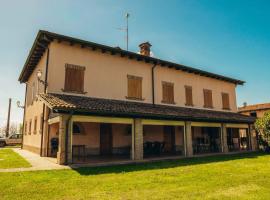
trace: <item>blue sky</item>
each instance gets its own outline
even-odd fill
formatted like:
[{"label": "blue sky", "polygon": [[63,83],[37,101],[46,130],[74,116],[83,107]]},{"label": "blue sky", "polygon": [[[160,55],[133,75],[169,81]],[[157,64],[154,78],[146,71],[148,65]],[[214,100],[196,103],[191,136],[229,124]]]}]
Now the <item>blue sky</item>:
[{"label": "blue sky", "polygon": [[116,0],[106,1],[100,0],[94,1],[48,0],[44,1],[38,0],[0,0],[0,92],[0,125],[6,121],[8,98],[13,97],[12,111],[11,116],[13,121],[19,122],[22,118],[22,110],[15,107],[17,100],[24,101],[24,85],[20,85],[17,80],[37,32],[41,29],[68,35],[108,45],[125,47],[125,34],[116,28],[125,26],[124,15],[127,10],[130,14],[130,50],[137,52],[139,42],[150,41],[155,56],[164,59],[243,80],[247,82],[244,86],[239,86],[237,90],[237,101],[240,106],[245,100],[248,104],[264,102],[269,102],[270,87],[270,55],[270,14],[269,10],[270,1],[266,0],[184,0],[172,1],[155,0],[140,1]]}]

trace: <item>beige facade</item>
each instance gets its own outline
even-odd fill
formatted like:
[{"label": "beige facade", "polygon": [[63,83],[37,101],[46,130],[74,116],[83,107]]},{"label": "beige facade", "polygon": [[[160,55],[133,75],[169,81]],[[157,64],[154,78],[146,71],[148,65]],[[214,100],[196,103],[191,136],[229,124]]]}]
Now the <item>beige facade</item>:
[{"label": "beige facade", "polygon": [[[25,107],[24,126],[23,148],[45,156],[57,156],[58,164],[66,164],[74,162],[74,154],[82,148],[84,153],[89,157],[102,156],[109,146],[104,149],[104,141],[110,143],[112,152],[110,156],[123,153],[129,155],[128,159],[137,160],[143,160],[146,152],[157,151],[156,143],[161,145],[160,149],[151,156],[161,156],[162,143],[170,143],[171,155],[175,155],[175,151],[181,152],[181,156],[193,156],[194,146],[193,135],[201,138],[201,133],[196,136],[195,130],[205,127],[220,127],[219,147],[225,154],[228,150],[226,138],[226,123],[221,122],[217,123],[205,120],[200,121],[191,119],[181,120],[156,119],[140,117],[117,117],[113,114],[104,116],[92,114],[73,114],[69,112],[63,113],[54,110],[52,105],[37,96],[44,93],[71,95],[81,97],[92,97],[102,99],[153,104],[163,106],[168,104],[163,102],[163,82],[169,83],[173,86],[174,102],[168,105],[177,108],[192,108],[201,110],[208,111],[222,111],[228,114],[237,112],[235,89],[239,81],[228,78],[206,73],[203,75],[198,72],[188,72],[184,70],[177,70],[171,66],[165,67],[163,62],[147,62],[147,56],[143,59],[135,59],[136,55],[125,56],[94,47],[88,47],[81,44],[54,39],[50,40],[44,37],[48,45],[32,72],[29,69],[29,76],[25,82],[27,87]],[[64,92],[65,83],[66,64],[82,66],[84,70],[83,93]],[[128,98],[128,77],[138,77],[142,82],[142,99],[132,100]],[[204,90],[211,90],[213,104],[213,108],[205,108]],[[185,86],[192,88],[192,98],[193,106],[186,106]],[[222,93],[228,94],[230,109],[223,109]],[[74,123],[80,123],[83,132],[79,134],[73,133]],[[51,142],[53,138],[57,138],[58,144],[57,152],[53,152]],[[106,139],[101,139],[107,131],[111,136]],[[236,127],[244,124],[248,127],[248,123],[235,123]],[[147,149],[146,142],[152,145],[151,150]],[[166,128],[171,131],[170,136],[166,135]],[[38,80],[38,71],[42,74]],[[103,124],[111,124],[105,128]]]}]

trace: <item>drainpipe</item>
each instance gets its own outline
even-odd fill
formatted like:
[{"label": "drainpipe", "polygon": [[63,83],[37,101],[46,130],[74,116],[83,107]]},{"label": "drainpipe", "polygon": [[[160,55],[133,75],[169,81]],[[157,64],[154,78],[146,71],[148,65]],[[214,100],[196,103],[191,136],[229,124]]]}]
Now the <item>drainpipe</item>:
[{"label": "drainpipe", "polygon": [[27,88],[28,90],[27,83],[25,89],[25,94],[24,107],[23,120],[22,135],[22,140],[21,149],[23,149],[24,136],[25,132],[25,118],[26,106],[26,102]]},{"label": "drainpipe", "polygon": [[156,68],[157,64],[156,62],[152,67],[152,104],[155,105],[155,82],[154,77],[155,79],[154,74],[154,69]]},{"label": "drainpipe", "polygon": [[[46,65],[45,80],[44,89],[44,93],[46,93],[47,87],[48,73],[49,59],[50,49],[48,48],[46,61]],[[43,128],[44,124],[45,109],[45,105],[43,102],[43,111],[42,115],[43,115],[42,117],[43,121],[42,119],[41,135],[41,145],[40,152],[40,156],[42,156],[43,143],[43,139],[44,133],[43,134],[44,126]]]},{"label": "drainpipe", "polygon": [[[65,142],[65,163],[63,164],[68,165],[68,150],[69,138],[68,140],[69,136],[68,138],[69,132],[69,124],[73,114],[73,111],[71,111],[68,118],[66,122],[66,131],[65,135],[66,133]],[[71,135],[71,130],[70,133]],[[72,135],[71,136],[72,138]]]}]

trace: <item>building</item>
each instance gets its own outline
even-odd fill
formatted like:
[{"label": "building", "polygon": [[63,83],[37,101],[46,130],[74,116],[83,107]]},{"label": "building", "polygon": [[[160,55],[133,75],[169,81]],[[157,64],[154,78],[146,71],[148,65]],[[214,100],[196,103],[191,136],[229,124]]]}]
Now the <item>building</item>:
[{"label": "building", "polygon": [[255,117],[259,118],[263,117],[263,116],[265,112],[269,112],[270,110],[270,103],[262,103],[264,104],[260,104],[246,105],[246,104],[241,107],[238,108],[238,112],[242,114]]},{"label": "building", "polygon": [[236,95],[235,91],[236,85],[244,85],[243,81],[223,76],[186,66],[155,58],[150,56],[150,43],[146,42],[139,45],[140,53],[131,52],[116,48],[90,42],[45,31],[39,31],[19,78],[20,83],[26,83],[23,148],[38,153],[42,156],[56,157],[59,164],[90,162],[96,163],[100,162],[125,160],[132,161],[154,158],[180,157],[214,153],[226,153],[232,151],[242,151],[255,150],[255,138],[251,126],[254,122],[254,118],[237,113]]}]

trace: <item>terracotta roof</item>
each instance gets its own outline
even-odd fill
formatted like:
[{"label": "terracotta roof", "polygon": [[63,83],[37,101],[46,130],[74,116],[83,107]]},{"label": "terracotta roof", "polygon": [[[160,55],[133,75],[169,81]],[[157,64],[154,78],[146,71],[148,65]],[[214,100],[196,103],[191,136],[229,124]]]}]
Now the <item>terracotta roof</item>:
[{"label": "terracotta roof", "polygon": [[40,94],[39,97],[46,104],[55,112],[62,113],[66,113],[71,111],[75,114],[90,115],[114,116],[125,117],[136,117],[156,119],[181,120],[216,122],[239,123],[253,123],[255,120],[255,118],[237,113],[216,111],[211,110],[195,109],[191,108],[170,106],[162,105],[154,105],[146,103],[141,103],[125,101],[107,99],[93,98],[89,97],[75,96],[60,94],[54,94]]},{"label": "terracotta roof", "polygon": [[270,103],[264,103],[262,104],[257,104],[249,105],[241,107],[238,108],[238,112],[254,111],[259,110],[266,110],[270,109]]},{"label": "terracotta roof", "polygon": [[181,70],[190,73],[198,74],[199,75],[229,82],[236,84],[242,85],[246,82],[240,80],[220,75],[198,69],[180,64],[175,63],[163,60],[152,57],[141,55],[137,53],[132,52],[113,47],[108,46],[79,39],[71,37],[50,32],[42,30],[40,30],[37,35],[33,45],[19,77],[19,81],[22,83],[27,81],[46,50],[48,46],[53,40],[69,42],[71,45],[76,44],[81,45],[82,49],[87,47],[93,50],[99,49],[103,53],[109,52],[112,55],[119,55],[122,57],[127,57],[130,59],[134,59],[138,61],[144,61],[142,62],[157,64],[163,67],[175,68],[177,70]]}]

